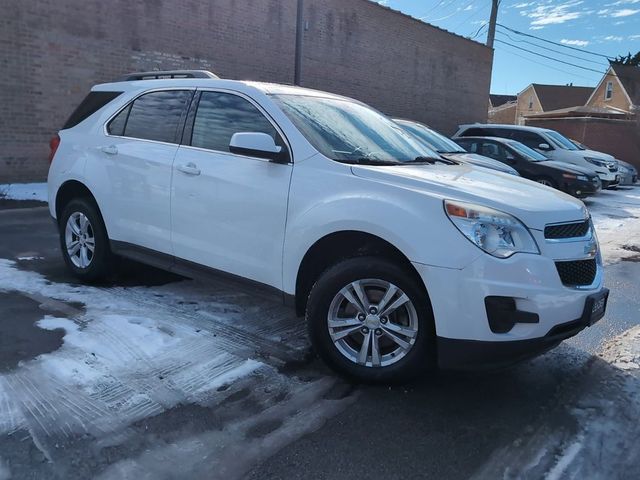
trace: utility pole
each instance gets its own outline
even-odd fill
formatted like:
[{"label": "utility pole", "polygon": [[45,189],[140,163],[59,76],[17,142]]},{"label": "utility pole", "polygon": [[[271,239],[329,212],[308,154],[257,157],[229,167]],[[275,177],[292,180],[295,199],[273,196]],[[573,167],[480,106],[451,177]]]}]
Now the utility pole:
[{"label": "utility pole", "polygon": [[498,9],[501,0],[492,0],[492,6],[488,30],[487,40],[486,44],[491,48],[493,48],[495,36],[496,26],[497,21]]},{"label": "utility pole", "polygon": [[294,85],[299,86],[301,81],[302,59],[304,29],[303,20],[304,0],[297,0],[296,35],[294,69]]}]

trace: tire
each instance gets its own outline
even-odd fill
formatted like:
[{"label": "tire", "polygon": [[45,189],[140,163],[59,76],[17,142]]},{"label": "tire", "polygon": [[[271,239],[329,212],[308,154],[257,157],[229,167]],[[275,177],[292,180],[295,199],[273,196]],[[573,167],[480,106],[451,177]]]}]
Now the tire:
[{"label": "tire", "polygon": [[539,177],[534,180],[538,183],[554,188],[558,189],[556,182],[551,179],[552,178],[544,177]]},{"label": "tire", "polygon": [[[325,271],[314,285],[308,298],[306,316],[309,334],[313,347],[321,358],[335,371],[354,380],[366,383],[402,383],[414,378],[435,365],[436,355],[435,326],[428,296],[415,277],[391,261],[375,257],[357,257],[342,261]],[[363,289],[367,300],[374,309],[381,305],[392,306],[405,293],[408,300],[391,313],[377,312],[364,317],[362,305],[354,296],[356,283]],[[395,287],[399,290],[385,302],[384,294]],[[367,338],[367,351],[365,361],[361,348]],[[399,339],[410,348],[404,348],[393,339],[393,334]],[[357,308],[344,296],[342,292],[361,305]],[[348,326],[330,322],[330,318],[338,318]],[[379,353],[374,364],[374,341]],[[398,327],[403,327],[402,334],[398,333]]]},{"label": "tire", "polygon": [[[109,241],[101,215],[95,202],[88,198],[77,198],[70,201],[64,208],[59,220],[60,245],[63,257],[67,266],[75,276],[84,282],[90,283],[103,280],[110,274],[113,256],[110,250]],[[72,255],[77,245],[77,253]],[[78,244],[68,243],[74,241]],[[93,245],[93,252],[90,250]],[[83,258],[83,249],[85,254]]]}]

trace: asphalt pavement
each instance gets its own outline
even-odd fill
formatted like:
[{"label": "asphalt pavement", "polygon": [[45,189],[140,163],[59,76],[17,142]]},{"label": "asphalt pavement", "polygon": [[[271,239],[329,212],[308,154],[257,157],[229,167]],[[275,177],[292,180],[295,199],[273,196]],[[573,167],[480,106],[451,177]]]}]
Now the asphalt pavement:
[{"label": "asphalt pavement", "polygon": [[[57,234],[45,207],[0,210],[0,273],[0,478],[249,478],[253,479],[488,478],[499,473],[503,478],[539,478],[557,470],[565,444],[581,432],[581,417],[575,413],[582,400],[602,391],[612,400],[625,395],[623,384],[605,381],[620,374],[597,354],[611,339],[640,323],[640,263],[631,261],[606,266],[606,281],[612,293],[606,318],[543,356],[515,367],[489,372],[431,374],[409,385],[389,387],[354,386],[337,378],[309,353],[302,324],[283,307],[231,291],[224,285],[199,284],[150,268],[125,263],[107,284],[92,287],[78,286],[65,270],[59,251]],[[538,461],[536,470],[522,468],[536,456],[532,441],[547,437],[556,439],[544,461]],[[174,364],[156,343],[201,360],[187,366]],[[593,478],[625,478],[634,466],[622,465],[619,470],[593,470]],[[62,378],[58,369],[77,361],[73,378]],[[112,351],[132,358],[121,366]],[[271,332],[256,322],[263,318],[270,318]],[[188,379],[175,373],[188,368]]]}]

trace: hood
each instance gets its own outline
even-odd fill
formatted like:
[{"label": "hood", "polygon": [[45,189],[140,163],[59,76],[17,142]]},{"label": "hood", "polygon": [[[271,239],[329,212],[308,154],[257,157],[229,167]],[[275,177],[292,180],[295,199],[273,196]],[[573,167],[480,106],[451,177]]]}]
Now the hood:
[{"label": "hood", "polygon": [[447,158],[465,163],[469,163],[475,165],[513,175],[519,176],[519,173],[511,167],[499,161],[473,153],[441,153],[441,155]]},{"label": "hood", "polygon": [[552,168],[572,173],[593,176],[597,176],[597,173],[591,168],[573,164],[565,162],[550,160],[538,162],[540,164]]},{"label": "hood", "polygon": [[591,157],[599,159],[606,161],[615,161],[615,158],[611,155],[601,152],[587,149],[585,150],[581,150],[580,153],[585,157]]},{"label": "hood", "polygon": [[426,194],[438,198],[465,201],[488,206],[515,216],[532,229],[543,230],[546,224],[585,220],[587,216],[586,208],[582,202],[558,190],[518,177],[498,172],[492,172],[466,164],[460,165],[426,165],[372,166],[356,165],[352,166],[352,173],[359,177],[394,185]]}]

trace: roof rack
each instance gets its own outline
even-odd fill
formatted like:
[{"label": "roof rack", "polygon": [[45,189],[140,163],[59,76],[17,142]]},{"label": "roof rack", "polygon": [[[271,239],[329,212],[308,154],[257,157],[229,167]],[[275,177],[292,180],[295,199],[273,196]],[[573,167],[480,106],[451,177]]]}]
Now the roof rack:
[{"label": "roof rack", "polygon": [[161,79],[190,78],[201,78],[218,79],[219,77],[211,72],[206,70],[169,70],[167,71],[154,71],[131,73],[125,75],[114,81],[118,82],[133,81],[138,80]]}]

